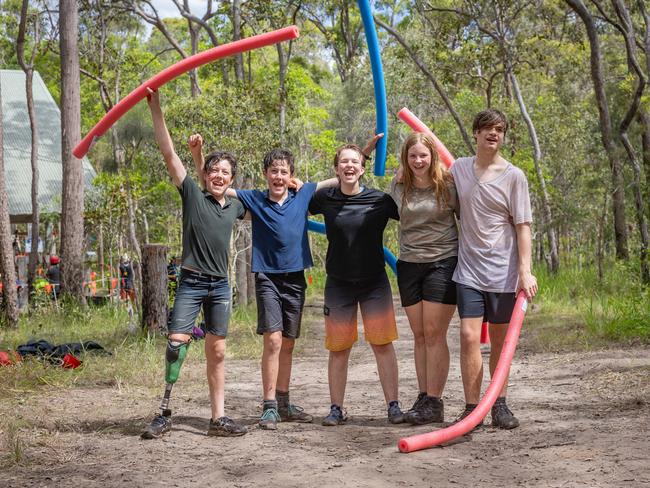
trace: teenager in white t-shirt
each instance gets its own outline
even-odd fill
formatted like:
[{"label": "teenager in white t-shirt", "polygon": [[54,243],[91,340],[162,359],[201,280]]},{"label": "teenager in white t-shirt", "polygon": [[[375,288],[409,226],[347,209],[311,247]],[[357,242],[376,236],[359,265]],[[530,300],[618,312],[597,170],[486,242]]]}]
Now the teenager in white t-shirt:
[{"label": "teenager in white t-shirt", "polygon": [[[537,281],[531,270],[531,208],[527,181],[524,173],[501,156],[499,150],[503,143],[508,127],[507,119],[503,113],[493,108],[478,113],[473,122],[473,134],[477,144],[476,156],[457,159],[451,169],[456,187],[460,211],[460,233],[458,263],[452,279],[457,283],[458,310],[461,320],[461,368],[466,406],[458,420],[466,417],[477,405],[480,395],[483,371],[480,343],[481,324],[485,320],[490,323],[491,350],[490,355],[490,372],[493,374],[500,356],[518,290],[524,290],[529,300],[537,294]],[[507,378],[501,392],[492,409],[492,426],[508,429],[516,428],[520,423],[506,405]]]}]

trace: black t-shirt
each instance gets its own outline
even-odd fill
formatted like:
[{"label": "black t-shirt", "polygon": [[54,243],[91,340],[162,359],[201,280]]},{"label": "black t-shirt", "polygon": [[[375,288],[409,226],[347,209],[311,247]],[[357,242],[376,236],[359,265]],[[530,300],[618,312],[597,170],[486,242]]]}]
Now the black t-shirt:
[{"label": "black t-shirt", "polygon": [[330,277],[350,281],[359,281],[378,277],[384,270],[383,233],[389,218],[399,220],[398,208],[392,198],[386,193],[370,188],[363,188],[361,192],[351,196],[343,194],[339,188],[324,188],[314,194],[309,207],[310,214],[324,214],[327,238],[329,242],[326,259],[326,272]]},{"label": "black t-shirt", "polygon": [[233,225],[237,219],[242,219],[246,211],[239,200],[226,197],[225,205],[222,207],[209,192],[201,190],[191,177],[186,176],[179,189],[181,195],[183,207],[183,247],[182,260],[183,266],[187,266],[213,276],[222,277],[228,277],[229,248]]},{"label": "black t-shirt", "polygon": [[59,285],[61,280],[60,277],[60,269],[58,264],[54,265],[51,265],[47,271],[46,276],[46,277],[50,284]]}]

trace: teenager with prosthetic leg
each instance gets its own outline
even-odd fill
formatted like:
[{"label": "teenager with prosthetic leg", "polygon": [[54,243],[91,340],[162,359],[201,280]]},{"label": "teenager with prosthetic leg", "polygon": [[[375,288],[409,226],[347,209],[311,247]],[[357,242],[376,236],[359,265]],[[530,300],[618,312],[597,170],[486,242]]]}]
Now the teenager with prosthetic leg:
[{"label": "teenager with prosthetic leg", "polygon": [[[261,364],[263,393],[263,411],[258,423],[260,429],[275,430],[279,422],[311,422],[313,417],[298,406],[290,402],[289,391],[292,368],[292,357],[295,341],[300,335],[301,321],[305,298],[306,284],[303,271],[313,265],[307,234],[308,205],[313,194],[318,188],[331,183],[331,180],[319,183],[306,183],[299,192],[292,189],[295,168],[292,152],[282,149],[274,149],[266,154],[263,161],[263,174],[268,186],[267,190],[228,190],[227,195],[237,197],[250,214],[252,222],[252,270],[255,275],[256,298],[258,314],[257,333],[263,337],[263,352]],[[191,137],[191,152],[198,171],[202,166],[202,137],[197,133]]]},{"label": "teenager with prosthetic leg", "polygon": [[[501,156],[499,150],[504,141],[508,126],[506,115],[495,109],[488,109],[477,114],[473,123],[473,132],[477,148],[476,156],[457,159],[451,169],[457,191],[460,211],[460,233],[458,263],[452,279],[457,283],[458,310],[461,321],[461,369],[466,405],[458,420],[462,420],[476,408],[480,397],[483,374],[483,362],[480,349],[481,322],[489,321],[491,345],[489,364],[490,374],[494,373],[501,353],[518,292],[523,289],[528,300],[532,300],[538,289],[536,278],[531,274],[531,228],[532,216],[527,180],[524,173]],[[519,421],[506,405],[507,377],[491,412],[493,426],[509,430],[519,426]]]},{"label": "teenager with prosthetic leg", "polygon": [[172,388],[177,381],[192,337],[192,329],[202,307],[207,331],[205,340],[206,366],[211,406],[211,416],[207,436],[239,436],[246,433],[247,429],[226,416],[224,410],[225,358],[225,339],[227,335],[231,304],[231,294],[228,279],[229,246],[234,223],[245,216],[245,210],[239,201],[228,198],[225,194],[236,172],[236,161],[232,155],[224,152],[216,152],[208,155],[201,176],[206,191],[202,191],[187,173],[175,150],[164,120],[157,92],[149,91],[149,106],[152,116],[156,141],[165,160],[170,177],[180,193],[183,207],[183,249],[181,273],[169,326],[165,374],[166,387],[160,409],[161,413],[155,417],[142,434],[142,438],[149,439],[158,438],[171,429],[172,423],[169,405]]},{"label": "teenager with prosthetic leg", "polygon": [[419,394],[411,409],[404,413],[406,422],[413,424],[439,423],[444,421],[444,407],[442,395],[448,376],[450,357],[447,341],[447,333],[450,321],[456,308],[456,285],[451,279],[457,263],[458,243],[458,233],[454,213],[457,207],[456,191],[450,174],[439,160],[433,139],[425,133],[415,132],[407,137],[401,149],[401,166],[390,187],[390,193],[398,207],[400,215],[400,255],[397,265],[400,297],[415,339],[414,355]]},{"label": "teenager with prosthetic leg", "polygon": [[357,340],[357,312],[361,309],[365,339],[371,346],[376,360],[379,377],[387,407],[388,420],[392,423],[403,423],[404,417],[398,402],[398,368],[393,342],[398,338],[390,285],[385,270],[383,251],[383,233],[389,218],[399,219],[396,204],[388,194],[360,185],[360,179],[365,171],[368,147],[362,151],[357,145],[347,144],[337,150],[334,160],[335,171],[340,183],[339,187],[322,189],[315,193],[309,208],[311,214],[324,214],[328,244],[326,263],[327,278],[325,287],[324,308],[326,347],[329,351],[328,375],[331,405],[330,412],[321,423],[327,427],[342,424],[347,419],[343,406],[351,348]]}]

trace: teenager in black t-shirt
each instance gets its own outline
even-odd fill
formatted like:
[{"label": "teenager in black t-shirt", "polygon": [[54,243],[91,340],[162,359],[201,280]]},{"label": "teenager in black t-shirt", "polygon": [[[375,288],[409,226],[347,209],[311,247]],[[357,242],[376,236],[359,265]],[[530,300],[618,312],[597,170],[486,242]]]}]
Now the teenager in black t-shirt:
[{"label": "teenager in black t-shirt", "polygon": [[338,149],[334,161],[335,171],[340,183],[340,187],[318,190],[313,197],[309,209],[312,214],[323,214],[329,243],[326,260],[327,278],[325,288],[324,310],[326,333],[326,347],[329,351],[328,375],[331,401],[330,413],[323,421],[323,425],[332,426],[337,425],[347,420],[342,408],[347,379],[348,362],[351,349],[357,338],[357,309],[361,309],[365,339],[370,343],[376,358],[380,380],[388,407],[388,420],[393,423],[403,423],[403,416],[398,403],[398,371],[395,351],[392,343],[397,337],[397,333],[390,284],[386,275],[383,254],[383,232],[389,218],[399,219],[397,208],[391,197],[383,192],[361,186],[360,179],[364,173],[366,157],[358,146],[349,144]]}]

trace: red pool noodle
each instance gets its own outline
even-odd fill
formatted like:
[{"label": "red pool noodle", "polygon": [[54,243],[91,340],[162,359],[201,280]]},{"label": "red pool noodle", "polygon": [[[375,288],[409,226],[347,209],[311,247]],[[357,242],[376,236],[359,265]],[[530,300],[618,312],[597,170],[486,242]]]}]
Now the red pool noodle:
[{"label": "red pool noodle", "polygon": [[[398,117],[413,129],[414,131],[426,133],[431,136],[434,142],[437,153],[443,163],[449,168],[451,167],[454,161],[454,158],[445,146],[425,124],[407,108],[405,107],[398,112]],[[482,324],[480,344],[487,344],[490,342],[489,337],[489,331],[487,321]]]},{"label": "red pool noodle", "polygon": [[434,142],[437,153],[443,163],[449,169],[454,162],[454,158],[445,146],[425,124],[407,108],[405,107],[398,112],[397,116],[414,130],[414,131],[426,133],[432,137]]},{"label": "red pool noodle", "polygon": [[427,433],[401,439],[398,443],[398,447],[401,452],[407,453],[435,446],[450,441],[471,431],[487,414],[493,405],[501,391],[513,358],[528,303],[523,290],[518,293],[517,298],[508,328],[499,360],[490,384],[481,400],[473,412],[461,421],[442,429]]},{"label": "red pool noodle", "polygon": [[213,61],[236,54],[285,41],[297,38],[299,34],[298,26],[290,26],[278,30],[257,35],[213,48],[196,54],[180,61],[165,69],[142,84],[112,107],[104,116],[79,143],[73,150],[73,154],[77,159],[85,156],[96,139],[100,137],[118,120],[135,105],[147,96],[147,87],[155,90],[188,71]]}]

